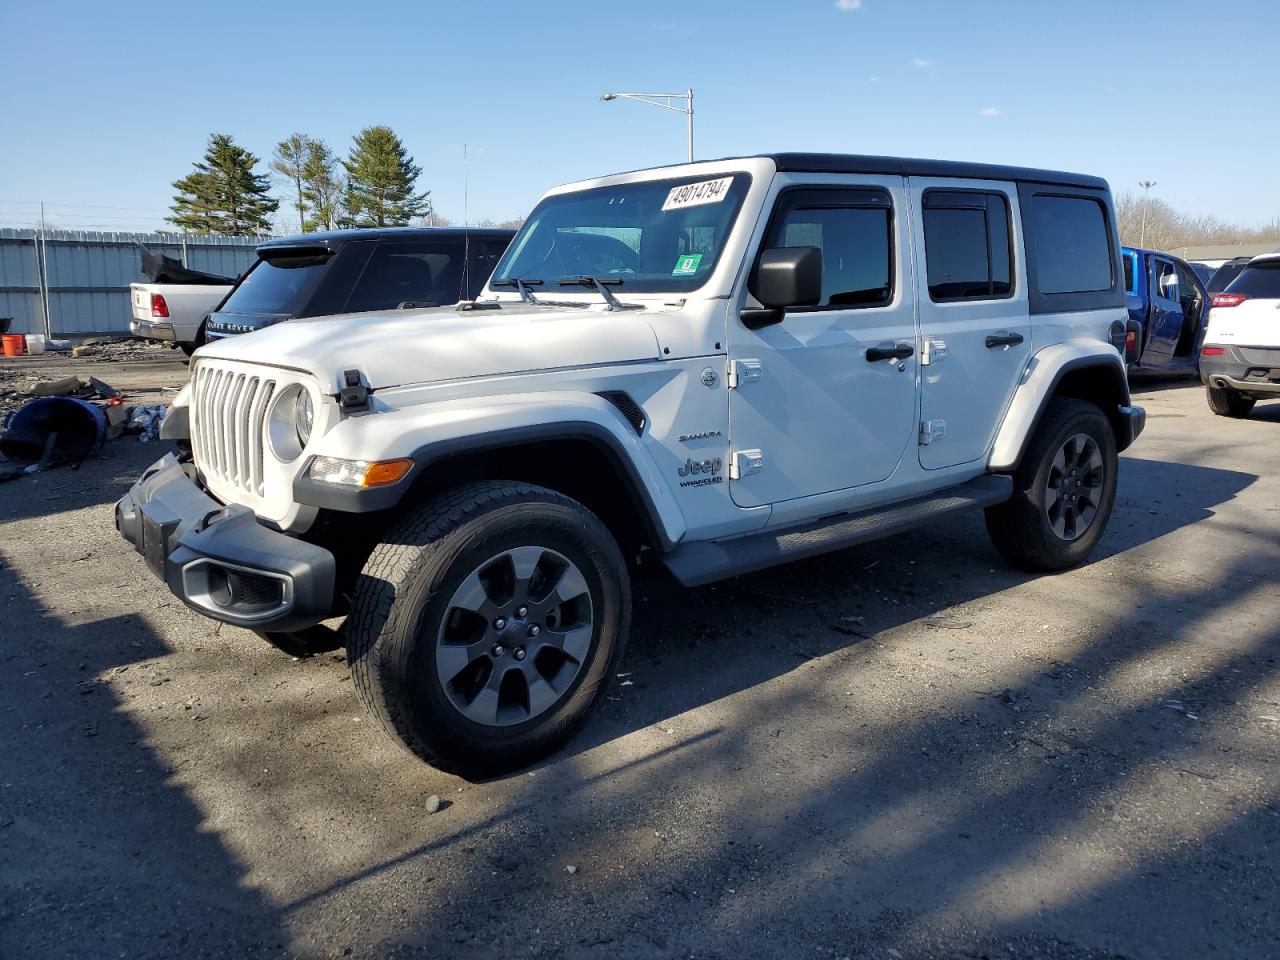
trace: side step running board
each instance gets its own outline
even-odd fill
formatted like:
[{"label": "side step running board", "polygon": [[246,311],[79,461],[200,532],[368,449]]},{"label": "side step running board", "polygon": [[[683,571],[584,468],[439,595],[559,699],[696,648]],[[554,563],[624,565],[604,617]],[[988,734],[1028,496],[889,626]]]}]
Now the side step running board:
[{"label": "side step running board", "polygon": [[1012,478],[1005,475],[984,475],[966,483],[947,488],[927,496],[859,512],[846,513],[802,526],[758,533],[732,540],[692,542],[678,545],[663,561],[679,582],[686,586],[695,586],[874,540],[916,527],[941,516],[961,510],[990,506],[1007,500],[1013,492]]}]

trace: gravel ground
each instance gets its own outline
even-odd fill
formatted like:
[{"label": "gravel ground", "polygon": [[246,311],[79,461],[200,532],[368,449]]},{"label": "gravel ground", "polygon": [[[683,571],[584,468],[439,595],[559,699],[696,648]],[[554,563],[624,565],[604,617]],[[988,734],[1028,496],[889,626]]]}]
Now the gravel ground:
[{"label": "gravel ground", "polygon": [[[1198,386],[1179,381],[1139,385],[1149,430],[1124,458],[1117,511],[1094,561],[1062,576],[1032,577],[1009,570],[987,544],[980,517],[953,518],[925,531],[698,590],[641,581],[630,654],[602,710],[570,747],[532,771],[474,784],[425,768],[380,736],[358,705],[341,655],[293,662],[239,629],[219,628],[175,602],[112,528],[111,504],[161,448],[124,439],[78,471],[59,470],[0,486],[0,956],[16,957],[912,958],[1262,958],[1280,956],[1280,442],[1280,404],[1261,405],[1247,422],[1211,417]],[[95,374],[126,388],[126,371],[95,365]],[[180,382],[184,368],[174,362],[148,376]]]}]

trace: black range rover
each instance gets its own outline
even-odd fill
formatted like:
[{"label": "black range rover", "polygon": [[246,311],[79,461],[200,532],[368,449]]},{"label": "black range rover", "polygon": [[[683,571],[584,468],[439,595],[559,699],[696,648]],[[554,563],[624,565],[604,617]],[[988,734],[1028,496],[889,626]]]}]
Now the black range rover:
[{"label": "black range rover", "polygon": [[293,318],[447,305],[478,295],[515,232],[507,229],[421,228],[368,228],[304,234],[270,241],[257,247],[257,261],[241,278],[206,322],[204,339],[214,339],[253,331]]}]

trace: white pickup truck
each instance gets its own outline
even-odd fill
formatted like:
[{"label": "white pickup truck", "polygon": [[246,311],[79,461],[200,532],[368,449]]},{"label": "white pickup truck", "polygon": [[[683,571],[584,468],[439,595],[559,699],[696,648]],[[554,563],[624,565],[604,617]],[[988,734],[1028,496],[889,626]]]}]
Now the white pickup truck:
[{"label": "white pickup truck", "polygon": [[175,342],[188,356],[205,341],[205,318],[226,296],[234,285],[234,280],[187,269],[180,262],[142,248],[142,271],[149,281],[130,283],[130,295],[132,314],[130,329],[134,335],[150,339]]}]

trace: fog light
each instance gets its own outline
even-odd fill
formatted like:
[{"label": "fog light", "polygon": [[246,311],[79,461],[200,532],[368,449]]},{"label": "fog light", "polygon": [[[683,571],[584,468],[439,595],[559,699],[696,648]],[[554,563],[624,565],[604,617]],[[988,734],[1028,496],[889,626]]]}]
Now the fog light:
[{"label": "fog light", "polygon": [[321,456],[312,461],[308,471],[310,479],[322,483],[352,487],[371,487],[392,484],[403,478],[412,469],[413,461],[408,458],[379,461],[351,460]]}]

